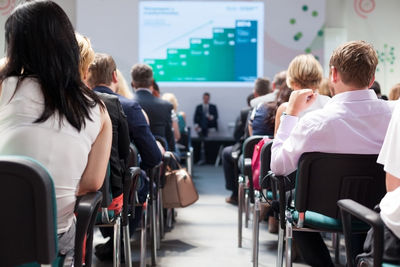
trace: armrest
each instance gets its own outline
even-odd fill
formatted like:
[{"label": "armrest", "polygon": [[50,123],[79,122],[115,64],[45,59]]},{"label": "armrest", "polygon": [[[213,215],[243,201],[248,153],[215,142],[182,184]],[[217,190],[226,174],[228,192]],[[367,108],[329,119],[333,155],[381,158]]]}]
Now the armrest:
[{"label": "armrest", "polygon": [[339,206],[342,218],[343,230],[345,238],[346,248],[346,254],[348,261],[348,266],[355,266],[354,259],[356,255],[352,255],[351,240],[352,229],[351,228],[351,215],[367,223],[373,227],[374,233],[373,237],[374,247],[374,266],[381,266],[382,261],[383,249],[383,229],[384,231],[383,223],[380,217],[380,214],[350,199],[344,199],[338,201],[338,206]]},{"label": "armrest", "polygon": [[[74,266],[82,266],[83,258],[83,249],[84,243],[86,248],[85,261],[85,266],[91,266],[92,258],[93,234],[93,228],[97,214],[97,212],[100,207],[102,199],[102,192],[93,192],[82,196],[77,199],[75,209],[76,218],[77,218],[76,224],[75,245]],[[86,238],[86,245],[85,242],[85,236]]]},{"label": "armrest", "polygon": [[244,158],[243,161],[244,162],[243,167],[243,171],[242,173],[246,176],[250,177],[251,179],[252,175],[252,171],[251,160],[253,159],[249,158]]},{"label": "armrest", "polygon": [[132,212],[135,200],[135,194],[140,174],[141,174],[141,169],[138,167],[132,167],[127,170],[127,171],[125,175],[123,187],[123,194],[124,192],[123,199],[122,220],[121,224],[124,226],[128,225],[129,222],[128,217],[131,212]]}]

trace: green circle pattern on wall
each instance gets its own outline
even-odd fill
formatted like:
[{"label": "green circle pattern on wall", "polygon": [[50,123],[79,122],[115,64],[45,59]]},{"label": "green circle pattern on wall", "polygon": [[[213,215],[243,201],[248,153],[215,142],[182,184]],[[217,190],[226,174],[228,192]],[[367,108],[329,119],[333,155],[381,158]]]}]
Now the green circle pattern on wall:
[{"label": "green circle pattern on wall", "polygon": [[303,5],[302,8],[303,11],[307,11],[308,10],[308,6],[307,5]]}]

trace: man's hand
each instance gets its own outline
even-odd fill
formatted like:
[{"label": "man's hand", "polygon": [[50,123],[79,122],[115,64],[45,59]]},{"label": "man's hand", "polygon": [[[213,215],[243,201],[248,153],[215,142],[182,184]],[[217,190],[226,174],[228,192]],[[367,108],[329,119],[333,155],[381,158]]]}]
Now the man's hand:
[{"label": "man's hand", "polygon": [[286,111],[287,114],[293,116],[297,116],[303,111],[312,105],[316,99],[318,94],[313,92],[313,90],[309,89],[302,89],[300,90],[296,90],[291,93],[290,97]]}]

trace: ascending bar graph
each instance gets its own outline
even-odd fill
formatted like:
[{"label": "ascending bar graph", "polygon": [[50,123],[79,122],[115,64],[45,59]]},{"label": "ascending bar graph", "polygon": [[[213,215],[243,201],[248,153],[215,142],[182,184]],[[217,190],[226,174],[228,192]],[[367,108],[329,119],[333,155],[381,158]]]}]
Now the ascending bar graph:
[{"label": "ascending bar graph", "polygon": [[[143,23],[143,32],[139,35],[150,35],[147,43],[143,42],[146,36],[141,41],[140,60],[153,68],[154,76],[157,81],[164,82],[218,82],[253,82],[262,72],[262,45],[260,37],[260,25],[262,14],[259,9],[261,3],[225,2],[209,2],[213,7],[207,8],[218,12],[219,17],[212,17],[209,11],[205,18],[192,14],[197,10],[200,14],[203,7],[198,6],[200,2],[191,2],[191,8],[186,7],[182,8],[181,5],[186,3],[176,3],[176,6],[170,4],[167,10],[159,7],[160,1],[155,4],[143,9],[153,16]],[[190,17],[189,25],[179,25],[184,28],[177,31],[176,19],[178,15],[182,18],[181,22]],[[163,29],[169,29],[169,34],[160,30]],[[255,10],[259,16],[254,16]],[[156,13],[158,18],[154,19]]]}]

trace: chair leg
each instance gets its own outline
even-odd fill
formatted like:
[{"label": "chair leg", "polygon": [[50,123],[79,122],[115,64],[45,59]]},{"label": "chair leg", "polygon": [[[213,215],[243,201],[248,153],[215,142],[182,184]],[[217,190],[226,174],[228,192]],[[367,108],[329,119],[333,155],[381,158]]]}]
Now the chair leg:
[{"label": "chair leg", "polygon": [[284,235],[284,228],[283,230],[279,224],[278,239],[278,254],[277,256],[276,267],[282,267],[283,265],[283,257]]},{"label": "chair leg", "polygon": [[332,245],[335,251],[335,264],[340,264],[340,234],[338,233],[332,233]]},{"label": "chair leg", "polygon": [[113,255],[113,267],[120,267],[120,246],[121,242],[120,235],[120,218],[118,215],[114,224],[114,231],[113,248],[114,246]]},{"label": "chair leg", "polygon": [[147,232],[147,217],[148,211],[147,207],[148,205],[148,201],[147,199],[143,206],[142,210],[141,225],[141,235],[140,248],[141,246],[140,253],[140,267],[146,267],[146,260]]},{"label": "chair leg", "polygon": [[292,231],[293,231],[291,222],[288,222],[287,220],[286,225],[286,267],[291,267],[292,265]]},{"label": "chair leg", "polygon": [[165,225],[164,219],[163,198],[163,193],[161,189],[159,191],[159,203],[160,221],[160,239],[163,239],[165,234],[164,223]]},{"label": "chair leg", "polygon": [[151,238],[151,254],[152,266],[156,266],[157,250],[157,232],[156,213],[156,201],[154,198],[151,204],[151,218],[150,222],[151,222],[150,228]]},{"label": "chair leg", "polygon": [[260,202],[259,198],[256,198],[255,201],[254,209],[253,224],[253,254],[252,252],[253,256],[253,267],[258,267],[258,262],[259,242],[259,230],[260,210]]},{"label": "chair leg", "polygon": [[249,191],[248,189],[246,190],[245,191],[244,203],[245,215],[245,228],[248,228],[249,217],[250,211],[250,204]]},{"label": "chair leg", "polygon": [[158,189],[157,194],[158,194],[156,200],[156,207],[155,205],[156,211],[156,247],[158,251],[160,248],[161,234],[161,230],[160,232],[161,227],[160,223],[161,219],[160,200],[160,197],[159,199],[160,193],[159,195],[160,189]]},{"label": "chair leg", "polygon": [[129,223],[128,225],[124,226],[123,225],[123,229],[124,247],[125,267],[132,267],[131,247],[130,240]]},{"label": "chair leg", "polygon": [[167,226],[170,230],[172,228],[173,218],[173,212],[172,208],[168,208],[167,211]]},{"label": "chair leg", "polygon": [[190,151],[186,153],[186,164],[188,172],[192,177],[192,155]]},{"label": "chair leg", "polygon": [[243,215],[242,217],[243,209],[244,185],[242,181],[242,177],[239,177],[238,196],[238,247],[241,248],[242,246],[242,225]]}]

